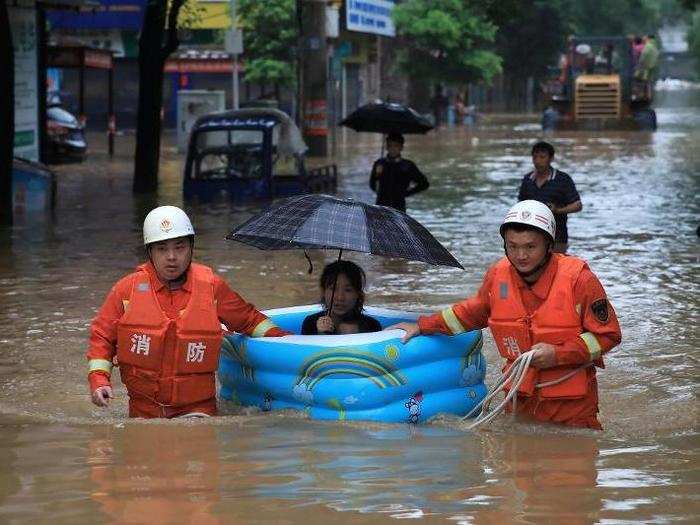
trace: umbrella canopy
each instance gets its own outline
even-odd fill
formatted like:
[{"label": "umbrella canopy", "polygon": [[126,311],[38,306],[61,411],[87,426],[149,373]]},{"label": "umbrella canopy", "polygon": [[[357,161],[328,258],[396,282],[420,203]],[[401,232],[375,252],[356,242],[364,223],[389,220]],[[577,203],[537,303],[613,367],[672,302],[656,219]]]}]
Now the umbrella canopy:
[{"label": "umbrella canopy", "polygon": [[429,231],[413,218],[395,209],[326,195],[312,194],[291,197],[281,200],[268,209],[254,216],[228,234],[226,238],[267,250],[300,249],[332,249],[349,250],[424,262],[435,265],[451,266],[463,269],[462,265],[432,235]]},{"label": "umbrella canopy", "polygon": [[409,107],[398,103],[380,102],[375,102],[360,107],[344,119],[340,124],[359,132],[373,132],[386,134],[390,133],[415,134],[425,134],[434,127],[428,120]]}]

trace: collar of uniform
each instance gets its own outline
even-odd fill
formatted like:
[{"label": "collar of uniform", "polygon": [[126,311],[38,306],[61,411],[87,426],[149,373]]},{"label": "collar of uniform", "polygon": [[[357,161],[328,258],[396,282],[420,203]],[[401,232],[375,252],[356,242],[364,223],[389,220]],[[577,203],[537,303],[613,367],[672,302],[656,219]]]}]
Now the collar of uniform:
[{"label": "collar of uniform", "polygon": [[553,253],[542,274],[536,282],[532,284],[527,283],[517,272],[512,265],[510,269],[519,288],[529,288],[532,293],[537,297],[542,300],[546,299],[551,288],[558,266],[558,256]]},{"label": "collar of uniform", "polygon": [[[148,261],[145,266],[145,268],[148,274],[155,292],[160,292],[167,285],[161,281],[158,276],[154,266],[153,266],[152,262]],[[187,276],[185,281],[179,289],[187,291],[191,291],[191,272],[189,267],[187,271]]]},{"label": "collar of uniform", "polygon": [[[557,170],[550,166],[550,175],[547,179],[547,181],[549,181],[554,180]],[[529,175],[530,180],[534,181],[536,178],[536,170],[533,170]]]}]

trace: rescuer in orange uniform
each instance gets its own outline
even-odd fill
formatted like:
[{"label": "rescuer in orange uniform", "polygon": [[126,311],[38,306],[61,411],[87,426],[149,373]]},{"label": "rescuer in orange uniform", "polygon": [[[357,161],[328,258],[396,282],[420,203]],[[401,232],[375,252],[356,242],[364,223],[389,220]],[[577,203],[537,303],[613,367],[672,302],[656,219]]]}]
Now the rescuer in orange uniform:
[{"label": "rescuer in orange uniform", "polygon": [[219,353],[223,334],[221,322],[229,329],[253,336],[281,336],[289,333],[278,328],[265,316],[244,300],[208,267],[192,262],[195,230],[185,212],[175,206],[161,206],[151,211],[145,219],[143,228],[144,242],[149,261],[137,267],[135,271],[123,278],[113,287],[92,323],[88,356],[89,364],[88,378],[94,405],[105,407],[113,397],[110,379],[115,355],[120,369],[120,376],[129,394],[129,416],[150,418],[189,415],[215,415],[217,410],[214,373],[218,367]]},{"label": "rescuer in orange uniform", "polygon": [[532,351],[531,369],[519,390],[517,412],[540,421],[553,422],[571,426],[602,429],[597,417],[598,409],[596,367],[604,368],[602,355],[620,343],[621,331],[614,311],[600,282],[583,260],[551,252],[556,230],[554,216],[547,206],[535,200],[524,200],[509,209],[500,229],[506,256],[489,268],[477,294],[434,315],[420,317],[417,323],[400,323],[391,327],[405,330],[404,342],[416,335],[438,333],[452,335],[473,329],[490,328],[499,352],[506,361],[504,372],[521,353]]}]

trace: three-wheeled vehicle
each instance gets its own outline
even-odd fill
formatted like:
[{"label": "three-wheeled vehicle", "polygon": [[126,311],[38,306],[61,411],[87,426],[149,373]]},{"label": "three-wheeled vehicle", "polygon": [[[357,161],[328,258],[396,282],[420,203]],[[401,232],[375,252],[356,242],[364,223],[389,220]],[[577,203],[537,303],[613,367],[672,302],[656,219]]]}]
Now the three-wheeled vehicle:
[{"label": "three-wheeled vehicle", "polygon": [[184,174],[183,190],[185,198],[196,198],[207,200],[223,195],[233,199],[262,199],[314,192],[334,192],[337,182],[337,166],[333,164],[311,169],[306,168],[304,156],[307,149],[299,129],[288,115],[280,110],[268,108],[248,108],[205,115],[197,119],[191,130]]}]

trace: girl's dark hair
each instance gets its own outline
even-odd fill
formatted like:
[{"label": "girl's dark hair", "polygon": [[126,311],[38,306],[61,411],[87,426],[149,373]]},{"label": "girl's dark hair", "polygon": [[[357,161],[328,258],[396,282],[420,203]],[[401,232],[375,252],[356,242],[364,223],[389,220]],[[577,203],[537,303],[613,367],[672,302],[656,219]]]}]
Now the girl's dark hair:
[{"label": "girl's dark hair", "polygon": [[[364,287],[366,279],[365,272],[356,264],[350,261],[341,260],[326,265],[320,277],[320,286],[323,291],[329,287],[333,287],[337,277],[341,274],[345,275],[353,288],[358,292],[358,298],[355,307],[352,312],[354,316],[358,316],[362,311],[365,297],[364,292]],[[325,294],[322,293],[321,301],[325,307],[329,307],[325,303]]]}]

